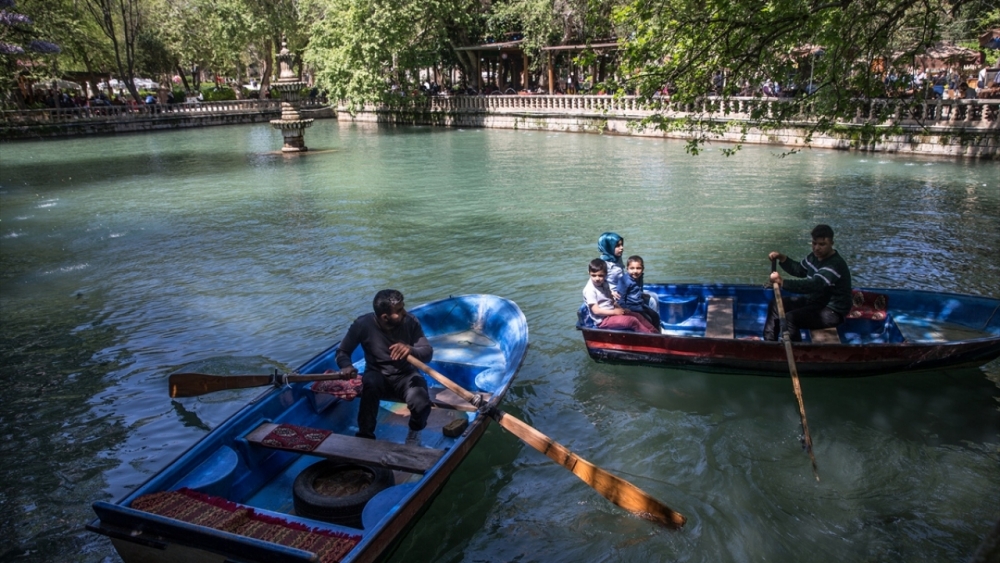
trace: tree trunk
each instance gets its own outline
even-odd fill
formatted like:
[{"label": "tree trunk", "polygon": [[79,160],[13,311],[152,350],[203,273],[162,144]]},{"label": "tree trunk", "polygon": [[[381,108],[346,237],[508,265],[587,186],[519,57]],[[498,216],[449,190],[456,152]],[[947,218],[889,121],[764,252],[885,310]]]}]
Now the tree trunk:
[{"label": "tree trunk", "polygon": [[188,83],[186,75],[184,71],[178,62],[175,66],[175,68],[182,80],[183,86],[186,93],[191,91]]},{"label": "tree trunk", "polygon": [[258,95],[258,99],[267,99],[267,96],[271,82],[271,76],[273,72],[274,46],[275,42],[269,39],[264,42],[263,48],[264,52],[264,68],[262,72],[262,76],[260,88]]}]

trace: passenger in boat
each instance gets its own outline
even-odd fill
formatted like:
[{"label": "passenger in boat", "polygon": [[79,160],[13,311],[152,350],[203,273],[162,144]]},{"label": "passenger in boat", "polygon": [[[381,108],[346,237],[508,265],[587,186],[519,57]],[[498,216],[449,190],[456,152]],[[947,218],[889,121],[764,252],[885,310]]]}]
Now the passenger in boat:
[{"label": "passenger in boat", "polygon": [[639,255],[633,255],[626,260],[626,270],[627,274],[624,278],[625,289],[620,302],[623,308],[639,313],[655,328],[660,326],[660,317],[658,312],[647,304],[648,300],[647,296],[643,291],[644,261]]},{"label": "passenger in boat", "polygon": [[598,249],[601,254],[601,258],[607,263],[607,281],[616,300],[619,300],[623,294],[626,274],[622,260],[624,240],[621,236],[613,232],[606,232],[599,236],[598,245]]},{"label": "passenger in boat", "polygon": [[[793,276],[806,279],[783,279],[779,272],[770,273],[770,283],[778,283],[784,290],[801,295],[782,296],[788,330],[792,341],[801,341],[800,329],[815,329],[835,327],[841,324],[852,306],[851,277],[847,263],[834,248],[834,233],[830,226],[821,224],[812,229],[812,252],[800,262],[791,261],[785,254],[775,251],[769,253],[769,260],[778,260],[782,269]],[[776,302],[773,298],[769,305],[763,333],[764,340],[776,341],[779,336],[779,318]]]},{"label": "passenger in boat", "polygon": [[612,330],[628,330],[638,332],[659,334],[659,330],[654,328],[641,314],[625,309],[617,305],[606,279],[608,269],[606,262],[599,258],[591,261],[588,268],[590,279],[583,289],[583,298],[595,323],[598,328]]},{"label": "passenger in boat", "polygon": [[426,381],[407,360],[409,354],[426,363],[431,361],[433,350],[424,333],[419,321],[405,310],[403,294],[396,290],[385,289],[378,292],[373,301],[373,312],[359,317],[353,322],[340,344],[335,357],[338,365],[345,374],[358,373],[351,363],[351,355],[359,344],[363,349],[366,366],[362,379],[361,399],[358,416],[358,437],[374,439],[380,399],[405,402],[410,412],[409,427],[412,435],[425,427],[432,408]]}]

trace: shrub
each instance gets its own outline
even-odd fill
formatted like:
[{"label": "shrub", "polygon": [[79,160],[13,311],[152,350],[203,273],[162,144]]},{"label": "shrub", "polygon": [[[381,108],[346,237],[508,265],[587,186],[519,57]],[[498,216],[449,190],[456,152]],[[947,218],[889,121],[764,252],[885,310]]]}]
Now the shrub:
[{"label": "shrub", "polygon": [[203,91],[203,97],[204,101],[223,101],[236,100],[237,98],[235,93],[231,88],[225,87],[213,87]]}]

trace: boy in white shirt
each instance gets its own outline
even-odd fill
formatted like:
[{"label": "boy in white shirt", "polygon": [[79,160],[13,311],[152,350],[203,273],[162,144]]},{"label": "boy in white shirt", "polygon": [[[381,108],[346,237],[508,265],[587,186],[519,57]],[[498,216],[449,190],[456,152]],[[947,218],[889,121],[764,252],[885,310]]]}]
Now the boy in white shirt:
[{"label": "boy in white shirt", "polygon": [[591,317],[598,328],[612,330],[627,330],[644,333],[659,334],[658,330],[653,327],[642,315],[622,308],[617,305],[606,280],[607,272],[607,265],[605,261],[599,258],[591,261],[588,267],[590,279],[583,290],[584,301],[588,308]]}]

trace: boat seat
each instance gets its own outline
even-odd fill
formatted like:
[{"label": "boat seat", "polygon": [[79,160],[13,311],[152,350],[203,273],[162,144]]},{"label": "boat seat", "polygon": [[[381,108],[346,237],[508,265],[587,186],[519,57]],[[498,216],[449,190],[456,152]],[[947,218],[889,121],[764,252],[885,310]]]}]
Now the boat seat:
[{"label": "boat seat", "polygon": [[[441,387],[429,387],[428,390],[430,399],[433,407],[437,408],[469,412],[473,412],[477,410],[476,408],[447,388]],[[316,411],[320,413],[336,401],[332,394],[313,384],[308,387]],[[487,393],[480,393],[486,401],[490,400],[493,394]]]},{"label": "boat seat", "polygon": [[712,297],[707,300],[707,305],[705,337],[710,338],[726,338],[730,339],[734,338],[734,298],[730,297]]},{"label": "boat seat", "polygon": [[291,446],[279,445],[270,440],[265,443],[265,438],[281,425],[272,423],[263,423],[244,437],[247,442],[262,447],[316,456],[338,461],[351,462],[361,462],[412,473],[423,474],[436,464],[443,454],[444,450],[377,440],[348,436],[332,433],[327,436],[311,450]]},{"label": "boat seat", "polygon": [[[470,412],[477,411],[476,407],[460,397],[449,389],[442,387],[429,387],[428,390],[433,407]],[[482,392],[484,393],[480,393],[485,401],[489,401],[493,394]]]},{"label": "boat seat", "polygon": [[840,344],[841,342],[839,334],[836,327],[828,327],[830,328],[818,329],[814,329],[810,330],[811,342],[818,344]]}]

